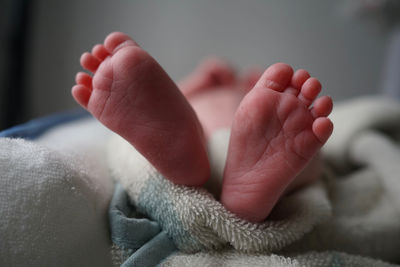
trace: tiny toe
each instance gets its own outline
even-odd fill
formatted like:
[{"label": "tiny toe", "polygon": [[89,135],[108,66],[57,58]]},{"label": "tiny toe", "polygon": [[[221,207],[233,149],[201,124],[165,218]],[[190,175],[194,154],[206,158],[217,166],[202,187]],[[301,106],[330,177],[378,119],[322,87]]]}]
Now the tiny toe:
[{"label": "tiny toe", "polygon": [[74,98],[82,107],[87,108],[88,103],[91,95],[91,90],[88,88],[82,85],[75,85],[72,89],[72,94]]},{"label": "tiny toe", "polygon": [[320,82],[315,78],[310,78],[306,80],[301,88],[301,90],[299,96],[298,96],[301,101],[307,106],[309,106],[314,100],[320,92],[322,87]]},{"label": "tiny toe", "polygon": [[282,63],[278,63],[271,65],[263,74],[258,82],[257,82],[256,86],[266,87],[273,90],[280,92],[284,91],[288,86],[290,83],[293,74],[293,70],[289,65]]},{"label": "tiny toe", "polygon": [[287,93],[291,94],[295,96],[298,96],[303,85],[306,80],[310,78],[310,74],[305,70],[303,69],[299,69],[293,74],[290,85],[284,92]]},{"label": "tiny toe", "polygon": [[104,45],[110,54],[111,53],[115,52],[125,45],[137,45],[135,46],[139,45],[134,41],[127,35],[121,32],[113,32],[107,36],[104,42]]},{"label": "tiny toe", "polygon": [[92,77],[88,74],[84,72],[80,72],[76,74],[75,80],[78,85],[82,85],[89,88],[90,90],[92,87]]},{"label": "tiny toe", "polygon": [[331,112],[333,107],[333,103],[331,97],[327,96],[322,96],[315,101],[313,106],[311,110],[311,114],[312,114],[314,118],[323,117],[324,117],[328,116]]},{"label": "tiny toe", "polygon": [[310,75],[306,70],[302,69],[298,69],[294,74],[291,81],[291,86],[300,90],[306,80],[310,78]]},{"label": "tiny toe", "polygon": [[87,52],[86,52],[81,56],[80,61],[80,65],[81,63],[82,67],[89,71],[94,72],[96,71],[101,62],[100,60],[95,57],[91,54]]},{"label": "tiny toe", "polygon": [[109,52],[107,50],[104,46],[105,45],[98,44],[94,46],[92,50],[92,55],[93,55],[101,61],[103,61],[108,55],[109,57]]},{"label": "tiny toe", "polygon": [[299,91],[297,88],[291,86],[289,87],[288,87],[282,92],[296,96],[298,95]]},{"label": "tiny toe", "polygon": [[321,143],[322,144],[323,144],[327,141],[331,134],[333,130],[333,123],[328,118],[324,117],[319,117],[321,118],[318,118],[313,122],[312,129],[315,135]]}]

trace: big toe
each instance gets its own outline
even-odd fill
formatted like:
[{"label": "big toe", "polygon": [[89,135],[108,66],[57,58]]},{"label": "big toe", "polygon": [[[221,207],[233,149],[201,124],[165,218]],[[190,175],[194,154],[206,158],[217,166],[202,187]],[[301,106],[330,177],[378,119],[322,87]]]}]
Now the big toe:
[{"label": "big toe", "polygon": [[113,32],[106,37],[104,42],[104,46],[110,53],[115,52],[121,48],[125,45],[134,45],[138,46],[138,45],[135,41],[131,39],[131,37],[121,32]]},{"label": "big toe", "polygon": [[255,86],[256,87],[268,88],[276,91],[281,92],[285,90],[289,85],[291,81],[293,74],[293,70],[291,66],[287,64],[283,63],[277,63],[272,65],[264,72],[259,80]]}]

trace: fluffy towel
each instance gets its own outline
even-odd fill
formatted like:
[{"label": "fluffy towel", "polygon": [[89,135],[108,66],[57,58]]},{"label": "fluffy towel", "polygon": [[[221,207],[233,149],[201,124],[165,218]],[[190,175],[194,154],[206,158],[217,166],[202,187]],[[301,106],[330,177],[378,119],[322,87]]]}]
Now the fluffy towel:
[{"label": "fluffy towel", "polygon": [[[111,245],[107,221],[107,212],[108,204],[112,194],[112,184],[109,179],[107,169],[97,165],[95,169],[90,167],[101,162],[97,155],[103,155],[98,144],[91,143],[91,150],[87,149],[90,140],[96,141],[100,136],[104,136],[102,128],[98,126],[92,127],[93,121],[82,120],[78,123],[62,126],[48,132],[34,142],[21,139],[0,138],[0,266],[111,266],[112,262],[110,250]],[[78,131],[79,134],[67,135]],[[92,136],[96,131],[96,137]]]},{"label": "fluffy towel", "polygon": [[[323,151],[327,159],[326,175],[322,182],[311,185],[289,196],[282,198],[266,221],[258,224],[244,221],[229,212],[206,189],[175,185],[164,178],[136,151],[127,142],[117,137],[113,138],[109,152],[109,164],[115,178],[125,187],[133,203],[139,210],[158,222],[174,241],[181,252],[169,257],[163,264],[168,265],[184,266],[188,261],[197,266],[213,266],[227,259],[230,266],[271,262],[276,266],[332,266],[389,266],[382,262],[368,258],[369,257],[395,262],[399,261],[400,235],[399,195],[400,191],[400,152],[396,140],[400,132],[400,104],[386,99],[366,98],[345,103],[337,107],[332,115],[335,126],[334,134]],[[218,187],[225,159],[229,133],[225,131],[214,136],[210,143],[209,153],[213,164],[213,175],[210,188]]]},{"label": "fluffy towel", "polygon": [[187,254],[180,252],[173,255],[166,260],[161,264],[163,267],[176,266],[182,266],[215,267],[241,267],[245,266],[258,267],[264,267],[268,266],[279,267],[340,267],[344,266],[349,267],[394,267],[398,265],[386,263],[382,261],[359,256],[351,255],[346,253],[333,251],[325,252],[311,252],[297,255],[295,254],[288,256],[261,254],[247,254],[231,250],[216,252],[201,252],[194,254]]}]

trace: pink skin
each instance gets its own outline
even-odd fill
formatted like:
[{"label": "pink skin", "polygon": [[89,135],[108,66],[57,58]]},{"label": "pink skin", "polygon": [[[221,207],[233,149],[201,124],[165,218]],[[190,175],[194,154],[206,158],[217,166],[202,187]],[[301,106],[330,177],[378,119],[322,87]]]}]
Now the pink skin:
[{"label": "pink skin", "polygon": [[195,111],[203,127],[207,140],[212,133],[221,128],[230,128],[234,114],[245,93],[244,91],[238,89],[239,82],[233,68],[223,61],[215,58],[208,58],[199,64],[195,71],[178,84],[181,90]]},{"label": "pink skin", "polygon": [[236,76],[235,71],[230,65],[223,61],[213,57],[204,59],[197,67],[193,73],[192,73],[178,84],[186,98],[189,99],[194,95],[198,94],[199,92],[203,94],[206,89],[211,89],[219,87],[234,87],[238,81]]},{"label": "pink skin", "polygon": [[[215,58],[205,60],[189,77],[179,84],[181,89],[196,112],[204,128],[207,137],[217,130],[223,128],[230,128],[237,109],[246,92],[250,91],[255,85],[263,73],[259,69],[254,67],[250,69],[241,77],[232,77],[237,84],[232,85],[232,79],[224,79],[224,77],[231,77],[235,72],[229,65]],[[319,157],[314,157],[308,164],[287,187],[284,194],[290,193],[300,187],[315,180],[320,177],[321,169],[321,163]],[[304,83],[310,76],[306,70],[298,70],[292,77],[291,88],[301,88]],[[214,84],[210,84],[210,79],[219,81],[224,80],[225,83],[217,82]],[[329,98],[330,103],[326,103],[326,108],[332,108],[332,103]],[[185,92],[191,92],[191,95],[185,94]],[[219,75],[219,78],[214,77]]]},{"label": "pink skin", "polygon": [[84,53],[81,58],[81,65],[86,69],[94,73],[93,78],[86,73],[78,73],[76,77],[76,84],[72,89],[72,93],[76,101],[85,108],[104,125],[124,138],[129,142],[153,164],[167,178],[176,183],[193,186],[202,185],[208,179],[210,171],[203,132],[199,122],[192,108],[175,84],[153,58],[125,34],[116,32],[109,35],[105,40],[104,45],[97,45],[93,48],[92,53]]},{"label": "pink skin", "polygon": [[[315,154],[331,134],[333,125],[327,118],[332,108],[332,101],[328,96],[315,99],[321,88],[320,83],[303,70],[298,70],[295,74],[287,64],[278,63],[268,68],[262,75],[256,71],[250,72],[239,80],[236,76],[234,70],[224,62],[216,59],[209,59],[202,63],[193,74],[179,84],[187,100],[157,62],[131,39],[123,33],[113,33],[108,36],[103,44],[95,46],[91,53],[84,53],[81,58],[81,66],[94,73],[93,78],[86,73],[78,73],[72,93],[77,102],[90,111],[98,120],[131,143],[139,151],[164,175],[175,183],[189,185],[201,185],[209,178],[209,167],[202,127],[207,138],[219,128],[232,127],[232,131],[224,177],[221,201],[227,209],[248,220],[261,221],[266,218],[277,201],[282,195],[318,177],[319,160],[311,161]],[[312,164],[299,175],[310,161]],[[249,89],[258,80],[253,89]],[[308,107],[314,102],[313,108]]]},{"label": "pink skin", "polygon": [[251,90],[256,84],[260,78],[263,73],[263,71],[258,67],[253,67],[249,69],[245,71],[245,73],[241,79],[242,88],[247,92]]},{"label": "pink skin", "polygon": [[[224,178],[221,196],[221,201],[226,208],[236,214],[248,220],[258,222],[266,218],[276,203],[297,175],[302,171],[331,135],[333,128],[332,122],[327,118],[332,108],[332,100],[326,96],[315,99],[321,90],[321,86],[318,80],[314,78],[309,78],[309,74],[303,70],[298,70],[294,76],[291,66],[282,63],[278,63],[268,67],[255,86],[243,99],[235,115],[233,123],[227,160],[224,173]],[[313,108],[309,106],[314,102]]]}]

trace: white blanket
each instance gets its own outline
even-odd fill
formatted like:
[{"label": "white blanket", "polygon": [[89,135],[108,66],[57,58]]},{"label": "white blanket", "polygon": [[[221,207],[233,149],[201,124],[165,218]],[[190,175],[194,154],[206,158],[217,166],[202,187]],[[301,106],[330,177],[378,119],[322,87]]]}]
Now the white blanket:
[{"label": "white blanket", "polygon": [[85,119],[58,127],[50,131],[34,142],[21,139],[0,138],[0,266],[112,266],[112,261],[110,252],[111,244],[108,227],[108,220],[107,216],[108,204],[112,194],[113,186],[104,163],[104,144],[108,137],[108,132],[95,121]]},{"label": "white blanket", "polygon": [[[151,166],[146,160],[125,141],[115,136],[109,151],[109,164],[113,171],[113,176],[125,187],[133,202],[139,210],[157,221],[169,234],[181,252],[170,257],[163,263],[168,266],[184,266],[190,262],[197,266],[215,266],[219,262],[228,261],[230,265],[239,266],[246,263],[252,266],[257,265],[261,262],[270,262],[280,266],[296,266],[297,264],[311,266],[330,266],[337,261],[336,266],[388,266],[371,258],[394,262],[400,261],[400,235],[400,153],[398,141],[400,134],[400,104],[384,98],[364,98],[346,102],[337,106],[332,116],[335,127],[334,133],[323,151],[327,164],[322,186],[316,183],[282,199],[265,222],[258,224],[249,223],[230,213],[203,188],[193,188],[176,185],[168,181]],[[209,153],[213,161],[214,178],[217,182],[224,164],[229,135],[225,132],[217,135],[211,140]]]}]

